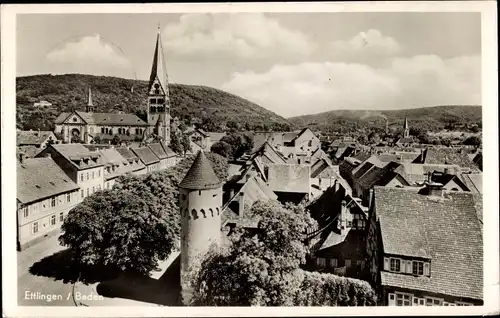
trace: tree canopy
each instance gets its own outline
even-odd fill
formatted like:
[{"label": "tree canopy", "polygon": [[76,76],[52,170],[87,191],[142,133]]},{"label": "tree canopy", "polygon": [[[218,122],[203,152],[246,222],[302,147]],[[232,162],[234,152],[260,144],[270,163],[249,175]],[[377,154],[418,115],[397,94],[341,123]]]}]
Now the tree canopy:
[{"label": "tree canopy", "polygon": [[78,262],[82,265],[93,266],[97,265],[114,266],[122,270],[126,270],[147,274],[158,266],[158,260],[165,260],[175,248],[177,236],[168,216],[162,213],[155,203],[128,190],[119,189],[98,191],[71,210],[62,225],[63,234],[59,238],[61,244],[70,247],[75,253]]},{"label": "tree canopy", "polygon": [[307,228],[314,226],[315,222],[304,209],[303,206],[283,205],[276,201],[256,202],[247,215],[258,220],[257,231],[248,231],[238,228],[229,238],[230,242],[229,246],[219,249],[212,248],[194,271],[193,282],[194,296],[191,305],[212,306],[294,306],[298,305],[319,306],[351,306],[376,305],[376,294],[367,282],[328,274],[313,273],[302,270],[300,266],[304,263],[308,248],[304,243]]},{"label": "tree canopy", "polygon": [[217,142],[212,145],[211,151],[227,158],[238,158],[244,154],[249,152],[253,149],[254,145],[253,138],[249,134],[238,132],[233,132],[223,137]]}]

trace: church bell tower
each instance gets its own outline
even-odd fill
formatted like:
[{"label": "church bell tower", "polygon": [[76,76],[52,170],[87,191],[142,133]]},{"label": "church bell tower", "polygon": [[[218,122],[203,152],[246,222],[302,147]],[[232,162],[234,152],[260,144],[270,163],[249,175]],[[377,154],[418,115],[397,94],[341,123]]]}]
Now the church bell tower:
[{"label": "church bell tower", "polygon": [[167,145],[170,143],[170,104],[168,84],[168,77],[166,68],[166,64],[163,52],[163,47],[161,41],[160,27],[158,24],[158,30],[154,54],[148,88],[147,118],[148,124],[148,134],[150,135],[154,134],[161,138]]}]

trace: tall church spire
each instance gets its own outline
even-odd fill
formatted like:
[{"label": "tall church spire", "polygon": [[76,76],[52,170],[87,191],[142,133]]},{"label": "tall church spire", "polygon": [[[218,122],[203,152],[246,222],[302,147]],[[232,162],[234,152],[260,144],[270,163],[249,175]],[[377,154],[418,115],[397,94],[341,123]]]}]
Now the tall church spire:
[{"label": "tall church spire", "polygon": [[88,112],[92,112],[94,111],[94,107],[92,99],[91,87],[89,85],[88,94],[88,102],[86,111]]},{"label": "tall church spire", "polygon": [[163,48],[161,40],[161,29],[158,23],[158,29],[152,65],[148,87],[148,107],[147,111],[148,123],[148,135],[155,135],[163,140],[168,145],[170,141],[170,105],[168,83],[168,77],[166,67],[166,63],[163,52]]},{"label": "tall church spire", "polygon": [[159,89],[168,97],[168,77],[166,67],[166,62],[163,53],[163,48],[161,40],[161,33],[160,26],[158,23],[158,29],[156,42],[149,82],[149,90],[150,92],[156,88],[154,86],[155,82],[159,82],[160,86]]},{"label": "tall church spire", "polygon": [[404,132],[404,136],[402,137],[407,138],[409,137],[409,126],[408,122],[407,117],[405,117],[404,126],[403,125]]}]

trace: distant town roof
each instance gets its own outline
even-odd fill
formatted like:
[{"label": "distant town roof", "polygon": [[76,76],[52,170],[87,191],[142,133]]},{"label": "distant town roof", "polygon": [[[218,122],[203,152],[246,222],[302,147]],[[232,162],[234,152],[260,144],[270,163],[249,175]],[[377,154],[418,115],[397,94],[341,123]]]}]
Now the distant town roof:
[{"label": "distant town roof", "polygon": [[17,199],[24,204],[44,199],[56,195],[72,191],[79,189],[79,186],[71,180],[61,168],[50,158],[31,158],[23,160],[23,163],[17,161]]},{"label": "distant town roof", "polygon": [[194,161],[189,170],[184,177],[182,181],[179,185],[180,188],[196,190],[214,189],[222,186],[221,182],[218,178],[214,171],[212,166],[209,160],[206,156],[203,151],[199,151]]}]

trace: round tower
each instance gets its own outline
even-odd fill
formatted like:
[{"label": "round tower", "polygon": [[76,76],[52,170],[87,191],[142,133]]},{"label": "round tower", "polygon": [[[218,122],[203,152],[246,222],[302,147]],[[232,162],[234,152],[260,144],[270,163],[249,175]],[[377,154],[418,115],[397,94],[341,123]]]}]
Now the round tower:
[{"label": "round tower", "polygon": [[220,244],[221,238],[221,232],[222,184],[216,175],[209,161],[203,152],[199,151],[192,165],[182,181],[179,185],[179,194],[181,218],[181,296],[183,304],[189,304],[191,299],[192,291],[189,285],[189,279],[195,275],[197,266],[212,244]]}]

